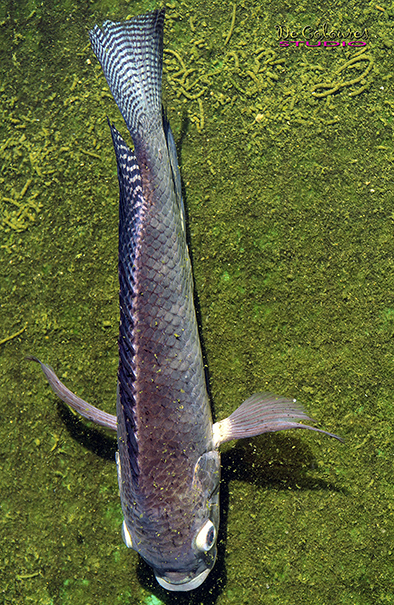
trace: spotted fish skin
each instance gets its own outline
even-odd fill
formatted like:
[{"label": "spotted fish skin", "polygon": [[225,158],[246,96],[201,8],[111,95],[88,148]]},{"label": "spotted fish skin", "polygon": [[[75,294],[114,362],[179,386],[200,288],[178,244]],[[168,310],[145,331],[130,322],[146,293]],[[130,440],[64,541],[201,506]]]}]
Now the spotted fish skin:
[{"label": "spotted fish skin", "polygon": [[197,548],[195,538],[208,519],[213,519],[215,533],[219,522],[217,489],[219,483],[220,459],[213,447],[212,422],[193,298],[192,270],[186,241],[183,206],[180,191],[180,179],[173,139],[168,123],[163,118],[161,102],[162,42],[164,11],[156,11],[121,24],[105,22],[102,29],[97,27],[90,33],[93,49],[102,65],[107,80],[133,138],[134,154],[113,126],[111,130],[117,160],[120,195],[119,234],[120,323],[117,413],[120,494],[127,533],[133,546],[153,568],[157,577],[170,584],[186,585],[214,565],[216,545],[206,550]]}]

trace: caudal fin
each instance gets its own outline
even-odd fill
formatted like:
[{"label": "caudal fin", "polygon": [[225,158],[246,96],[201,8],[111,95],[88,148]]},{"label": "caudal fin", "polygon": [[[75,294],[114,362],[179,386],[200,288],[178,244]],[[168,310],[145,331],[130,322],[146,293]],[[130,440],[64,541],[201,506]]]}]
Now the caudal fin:
[{"label": "caudal fin", "polygon": [[139,140],[146,137],[148,133],[162,123],[161,96],[163,37],[163,32],[165,9],[161,9],[134,18],[123,23],[105,22],[101,29],[97,26],[89,33],[93,50],[102,66],[104,74],[113,96],[122,114],[136,146]]}]

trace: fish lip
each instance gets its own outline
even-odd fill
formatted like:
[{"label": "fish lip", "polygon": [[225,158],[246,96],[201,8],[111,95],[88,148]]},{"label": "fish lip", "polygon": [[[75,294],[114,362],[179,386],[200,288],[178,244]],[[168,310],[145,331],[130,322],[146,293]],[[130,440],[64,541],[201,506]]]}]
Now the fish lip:
[{"label": "fish lip", "polygon": [[[163,577],[159,576],[155,573],[156,581],[165,589],[171,591],[185,592],[188,591],[193,590],[200,586],[205,580],[212,569],[208,568],[196,576],[190,579],[190,574],[185,574],[182,579],[177,579],[181,574],[170,572]],[[173,578],[170,577],[172,574]]]}]

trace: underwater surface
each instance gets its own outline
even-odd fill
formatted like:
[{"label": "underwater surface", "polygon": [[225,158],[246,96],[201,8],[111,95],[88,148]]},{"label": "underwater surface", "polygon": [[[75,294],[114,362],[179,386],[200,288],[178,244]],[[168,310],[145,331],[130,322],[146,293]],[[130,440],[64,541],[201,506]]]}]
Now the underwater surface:
[{"label": "underwater surface", "polygon": [[[260,2],[174,1],[167,4],[163,97],[179,153],[201,331],[215,419],[223,419],[253,392],[266,391],[298,399],[323,428],[343,436],[345,444],[305,431],[287,431],[223,446],[222,512],[218,562],[201,589],[183,595],[164,592],[137,554],[124,546],[120,533],[122,519],[114,458],[116,443],[112,436],[75,416],[51,391],[38,366],[24,359],[33,354],[52,366],[71,391],[110,413],[115,412],[118,320],[117,244],[118,198],[116,164],[106,115],[125,136],[127,131],[89,44],[88,30],[107,19],[122,20],[159,6],[152,2],[117,0],[2,1],[0,8],[0,419],[0,603],[51,605],[267,604],[382,604],[392,602],[394,587],[394,262],[393,47],[394,5],[354,4],[339,1],[323,7],[308,0]],[[281,48],[279,41],[294,40]]]}]

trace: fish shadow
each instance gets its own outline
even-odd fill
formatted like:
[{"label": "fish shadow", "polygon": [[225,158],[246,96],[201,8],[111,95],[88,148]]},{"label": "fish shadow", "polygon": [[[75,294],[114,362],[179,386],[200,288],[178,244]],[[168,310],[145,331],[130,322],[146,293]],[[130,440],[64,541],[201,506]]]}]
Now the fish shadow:
[{"label": "fish shadow", "polygon": [[222,454],[222,482],[228,484],[231,480],[246,481],[260,487],[268,489],[287,489],[327,490],[341,492],[347,491],[331,482],[317,477],[312,474],[318,467],[315,457],[308,443],[300,438],[293,431],[280,433],[262,435],[254,438],[237,442],[233,447]]},{"label": "fish shadow", "polygon": [[71,411],[67,405],[57,400],[55,401],[56,408],[63,425],[66,429],[72,439],[76,441],[86,449],[103,459],[109,461],[114,462],[115,456],[117,449],[116,433],[97,426],[92,422],[83,419],[75,413]]}]

